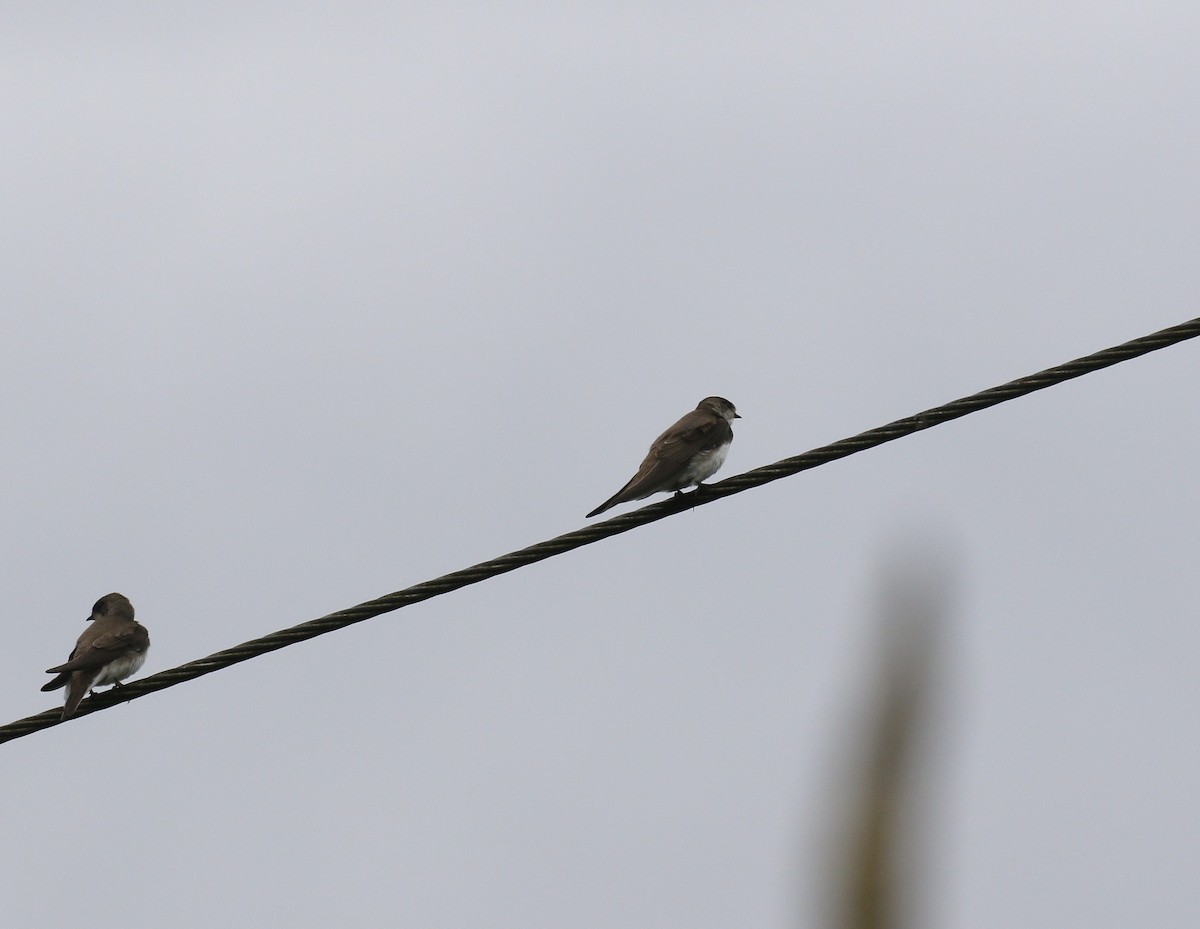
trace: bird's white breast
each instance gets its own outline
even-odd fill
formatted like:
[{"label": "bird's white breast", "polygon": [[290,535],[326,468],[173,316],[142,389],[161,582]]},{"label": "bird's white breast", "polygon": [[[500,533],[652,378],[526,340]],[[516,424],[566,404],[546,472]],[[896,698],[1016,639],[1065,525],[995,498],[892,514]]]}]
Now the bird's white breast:
[{"label": "bird's white breast", "polygon": [[670,490],[682,490],[702,482],[717,472],[723,464],[727,456],[731,443],[727,442],[715,448],[698,452],[678,474]]},{"label": "bird's white breast", "polygon": [[142,652],[111,661],[102,668],[96,679],[91,686],[101,686],[120,682],[138,671],[145,661],[147,652]]}]

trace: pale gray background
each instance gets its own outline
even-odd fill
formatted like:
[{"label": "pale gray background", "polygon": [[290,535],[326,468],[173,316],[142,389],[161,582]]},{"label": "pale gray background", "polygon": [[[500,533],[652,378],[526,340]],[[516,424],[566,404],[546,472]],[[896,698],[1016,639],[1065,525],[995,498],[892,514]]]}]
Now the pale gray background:
[{"label": "pale gray background", "polygon": [[[0,32],[4,587],[3,722],[47,709],[43,669],[65,657],[98,595],[126,592],[154,637],[146,674],[574,528],[632,473],[652,437],[708,393],[727,395],[743,411],[726,476],[1197,315],[1200,242],[1200,8],[1194,3],[1017,4],[402,4],[8,5]],[[823,924],[837,806],[878,655],[873,609],[881,564],[913,544],[947,552],[958,593],[921,784],[912,925],[939,927],[1194,927],[1200,921],[1197,576],[1198,344],[1181,346],[1,748],[5,926],[811,927]]]}]

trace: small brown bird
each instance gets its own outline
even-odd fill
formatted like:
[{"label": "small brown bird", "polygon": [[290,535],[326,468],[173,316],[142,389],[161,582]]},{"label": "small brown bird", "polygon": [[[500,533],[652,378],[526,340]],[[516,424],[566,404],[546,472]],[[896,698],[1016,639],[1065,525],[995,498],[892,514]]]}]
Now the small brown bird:
[{"label": "small brown bird", "polygon": [[677,492],[694,485],[698,486],[721,467],[727,455],[733,436],[731,424],[734,419],[741,418],[731,402],[721,397],[708,397],[701,401],[694,411],[687,414],[658,437],[652,444],[648,454],[633,478],[614,495],[586,516],[595,516],[622,502],[639,500],[658,492]]},{"label": "small brown bird", "polygon": [[88,619],[92,623],[79,638],[66,663],[51,668],[46,672],[58,675],[42,687],[41,691],[50,691],[67,686],[65,706],[61,718],[65,720],[74,713],[84,696],[97,686],[119,683],[140,669],[145,660],[149,646],[149,636],[146,628],[134,620],[134,610],[129,600],[119,593],[110,593],[96,602]]}]

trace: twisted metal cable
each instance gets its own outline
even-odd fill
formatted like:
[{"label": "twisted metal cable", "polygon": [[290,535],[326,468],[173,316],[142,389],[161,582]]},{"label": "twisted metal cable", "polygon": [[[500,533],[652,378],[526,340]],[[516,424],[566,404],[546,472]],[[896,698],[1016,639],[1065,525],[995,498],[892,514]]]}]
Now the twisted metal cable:
[{"label": "twisted metal cable", "polygon": [[[1200,336],[1200,317],[1125,343],[971,395],[833,443],[609,519],[363,603],[258,638],[92,696],[82,702],[72,719],[159,691],[270,652],[459,589],[743,491],[751,489],[1083,375]],[[61,709],[56,708],[0,727],[0,744],[60,724]]]}]

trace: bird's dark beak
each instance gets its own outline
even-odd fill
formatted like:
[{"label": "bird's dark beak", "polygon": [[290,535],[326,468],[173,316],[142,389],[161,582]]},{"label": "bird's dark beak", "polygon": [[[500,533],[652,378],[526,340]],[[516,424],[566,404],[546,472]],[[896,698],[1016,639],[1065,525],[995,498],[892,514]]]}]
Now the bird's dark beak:
[{"label": "bird's dark beak", "polygon": [[734,417],[735,418],[742,418],[740,415],[735,412]]}]

